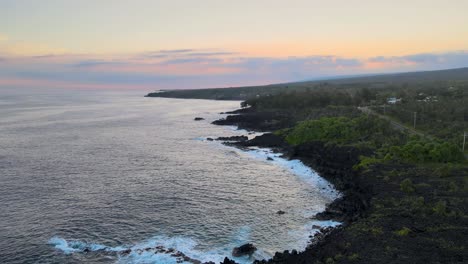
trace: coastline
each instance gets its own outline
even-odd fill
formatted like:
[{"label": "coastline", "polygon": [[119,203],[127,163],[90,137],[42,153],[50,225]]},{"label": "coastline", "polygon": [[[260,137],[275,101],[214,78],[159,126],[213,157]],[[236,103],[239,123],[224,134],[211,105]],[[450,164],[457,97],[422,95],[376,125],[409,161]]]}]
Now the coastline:
[{"label": "coastline", "polygon": [[[98,256],[120,259],[122,263],[131,260],[138,260],[145,261],[157,259],[156,263],[162,259],[169,259],[171,264],[176,260],[186,259],[190,263],[198,263],[197,260],[204,261],[212,260],[219,264],[223,259],[218,256],[226,256],[230,257],[230,252],[236,244],[227,244],[226,249],[226,254],[218,254],[216,258],[200,257],[201,253],[207,253],[215,255],[208,251],[198,251],[191,246],[196,244],[200,241],[184,239],[177,236],[173,237],[164,237],[164,234],[137,240],[135,243],[122,244],[118,243],[114,244],[104,242],[93,239],[84,239],[77,236],[65,235],[58,232],[47,238],[46,242],[48,247],[52,247],[66,258],[70,255],[74,257],[83,258]],[[285,244],[274,249],[269,249],[268,254],[264,255],[261,253],[263,247],[261,244],[263,240],[258,240],[259,251],[254,256],[258,259],[270,259],[277,250],[281,251],[285,248],[291,248],[304,249],[309,239],[308,235],[319,229],[311,225],[318,225],[308,218],[318,212],[314,207],[311,211],[304,211],[303,218],[304,225],[298,225],[297,228],[285,228],[285,230],[290,230],[295,233],[287,239],[271,230],[265,234],[277,238]],[[241,133],[247,135],[251,138],[262,133],[249,134],[248,130],[238,130],[238,126],[224,127],[215,127],[210,122],[226,115],[218,115],[221,108],[216,111],[210,112],[196,112],[196,115],[200,115],[208,119],[202,125],[202,127],[213,127],[215,132],[205,134],[207,130],[199,130],[196,136],[204,135],[219,136],[224,135],[228,137]],[[290,207],[272,207],[271,214],[274,219],[287,219],[291,216],[295,215],[293,203]],[[259,163],[264,163],[267,159],[259,159],[251,157],[255,153],[247,153],[236,148],[235,151],[239,153],[241,152],[248,157],[244,162],[248,162],[248,159],[255,160]],[[294,179],[295,182],[301,182],[302,185],[308,185],[307,182],[302,183],[302,180],[296,179],[294,173],[288,174],[288,179]],[[286,211],[286,216],[276,216],[276,210],[282,209]],[[197,137],[183,137],[188,141],[193,142],[202,138]],[[246,260],[236,259],[237,263],[252,263],[253,259]],[[270,163],[270,167],[276,171],[281,171],[281,167]],[[318,205],[319,211],[330,201],[326,200]],[[219,147],[226,148],[219,140],[214,147],[219,148]],[[183,118],[183,125],[186,122],[191,122],[190,119]],[[290,169],[285,164],[284,171]],[[270,155],[279,155],[279,153],[273,153]],[[192,125],[199,125],[196,121]],[[317,197],[322,196],[317,192]],[[258,239],[252,239],[254,243]],[[219,252],[219,248],[213,250]],[[309,201],[312,199],[306,199],[305,202]],[[228,148],[234,150],[233,146]],[[246,238],[242,241],[248,241]],[[190,116],[192,120],[194,116]]]},{"label": "coastline", "polygon": [[[262,149],[270,149],[274,156],[283,158],[289,161],[296,160],[308,168],[318,173],[319,177],[332,184],[339,193],[332,202],[326,205],[325,210],[315,215],[312,219],[323,221],[336,221],[341,225],[320,228],[315,234],[309,234],[310,242],[303,252],[299,252],[295,249],[286,250],[282,252],[277,252],[270,260],[256,260],[252,263],[313,263],[314,257],[331,236],[335,236],[350,223],[361,217],[369,206],[370,197],[356,180],[357,174],[352,167],[363,153],[353,148],[339,148],[335,146],[328,146],[322,142],[314,142],[304,146],[292,147],[285,142],[282,138],[269,132],[277,128],[276,123],[271,126],[262,124],[265,119],[261,114],[257,115],[247,108],[228,112],[226,118],[216,120],[211,124],[226,126],[235,126],[239,130],[244,130],[248,133],[258,132],[262,134],[246,140],[234,140],[224,141],[223,144],[235,147],[248,152],[255,148]],[[226,258],[223,264],[237,263]]]},{"label": "coastline", "polygon": [[[349,82],[299,85],[282,87],[275,93],[274,89],[248,88],[254,94],[241,103],[242,109],[229,112],[224,119],[216,120],[212,124],[236,126],[241,129],[259,132],[272,131],[254,139],[228,143],[238,147],[267,147],[282,153],[290,159],[298,159],[318,172],[342,193],[343,197],[329,204],[326,210],[315,217],[322,219],[335,219],[345,223],[340,227],[324,231],[306,251],[300,253],[296,251],[277,253],[273,259],[259,263],[465,263],[468,259],[468,228],[467,192],[468,188],[468,169],[464,147],[463,130],[466,125],[466,116],[453,114],[465,111],[466,82],[462,81],[453,86],[454,76],[447,79],[436,77],[441,85],[427,79],[428,75],[419,75],[412,82],[402,81],[400,76],[378,82],[371,80],[353,84]],[[190,98],[192,94],[218,100],[203,90],[194,91],[173,91],[164,95],[179,98]],[[401,127],[412,127],[407,118],[407,112],[418,113],[419,120],[423,116],[428,117],[418,121],[418,134],[402,131]],[[232,98],[241,91],[232,89],[215,89],[209,91]],[[388,95],[401,94],[401,104],[391,105],[385,112]],[[437,96],[438,100],[423,101],[418,97],[425,94]],[[368,108],[379,115],[368,115],[362,112],[362,107]],[[387,115],[396,119],[399,125],[388,121]]]}]

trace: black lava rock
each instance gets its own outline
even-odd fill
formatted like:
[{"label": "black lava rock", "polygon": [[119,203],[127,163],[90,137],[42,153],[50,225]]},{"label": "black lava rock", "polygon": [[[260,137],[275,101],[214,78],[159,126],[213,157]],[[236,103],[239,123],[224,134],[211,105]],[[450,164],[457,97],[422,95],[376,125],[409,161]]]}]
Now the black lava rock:
[{"label": "black lava rock", "polygon": [[232,252],[232,255],[235,257],[239,257],[245,255],[251,255],[258,249],[252,244],[250,242],[239,247],[235,247]]},{"label": "black lava rock", "polygon": [[248,137],[246,136],[232,136],[230,137],[219,137],[215,140],[224,141],[229,141],[244,142],[248,140]]}]

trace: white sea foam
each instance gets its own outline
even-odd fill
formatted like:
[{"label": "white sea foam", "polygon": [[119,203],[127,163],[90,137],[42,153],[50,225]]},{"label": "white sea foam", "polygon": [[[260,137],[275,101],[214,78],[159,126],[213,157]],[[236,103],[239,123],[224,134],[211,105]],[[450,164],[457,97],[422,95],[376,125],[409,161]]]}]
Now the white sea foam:
[{"label": "white sea foam", "polygon": [[[241,228],[233,236],[228,244],[222,245],[206,250],[200,249],[200,243],[194,239],[189,237],[182,237],[156,236],[149,239],[133,245],[112,247],[96,243],[92,243],[75,240],[69,240],[59,237],[54,237],[49,240],[49,244],[66,254],[71,254],[89,251],[97,251],[117,257],[117,263],[147,263],[170,264],[178,263],[178,259],[170,254],[164,253],[157,253],[153,250],[146,251],[145,248],[154,248],[158,246],[162,246],[166,249],[173,248],[191,258],[204,262],[213,261],[217,263],[221,262],[226,257],[233,259],[239,264],[250,263],[254,260],[247,257],[234,258],[231,254],[233,248],[249,241],[250,231],[250,227],[245,226]],[[298,160],[289,160],[281,157],[281,153],[274,153],[271,149],[254,147],[245,151],[235,148],[236,153],[246,153],[252,157],[258,159],[274,164],[290,172],[301,180],[314,187],[323,195],[331,200],[338,198],[340,195],[329,182],[319,176],[315,171],[308,167]],[[300,251],[305,249],[310,241],[309,235],[316,233],[320,227],[338,226],[341,223],[333,221],[323,221],[311,220],[300,228],[289,231],[290,236],[295,238],[294,245],[287,249],[294,248]],[[268,259],[272,256],[260,249],[252,257],[256,259]],[[237,127],[231,127],[238,133],[248,133],[244,130],[237,130]],[[250,133],[249,139],[264,133]],[[207,141],[207,137],[200,137],[193,140]],[[132,251],[128,254],[122,254],[122,252],[129,249]],[[222,145],[221,141],[213,141],[212,143]],[[304,215],[304,217],[309,217],[312,215]],[[271,157],[271,161],[266,159]]]},{"label": "white sea foam", "polygon": [[[199,243],[195,239],[186,237],[179,237],[157,236],[137,244],[130,246],[109,247],[105,245],[73,240],[69,240],[59,237],[54,237],[49,240],[49,244],[53,245],[56,249],[60,250],[66,254],[76,253],[90,251],[100,251],[104,254],[109,253],[117,254],[118,258],[117,263],[146,263],[169,264],[174,264],[179,263],[177,257],[167,253],[157,253],[153,250],[144,250],[146,249],[161,246],[167,249],[173,248],[191,258],[203,262],[213,261],[216,263],[222,262],[226,256],[241,264],[252,263],[253,260],[246,256],[242,257],[233,257],[231,254],[232,248],[246,242],[250,235],[250,227],[241,227],[238,231],[232,238],[229,244],[218,247],[205,251],[198,248]],[[259,249],[252,257],[258,259],[270,258],[271,256]],[[122,251],[130,249],[132,251],[128,254],[122,254]]]},{"label": "white sea foam", "polygon": [[298,229],[290,230],[288,234],[292,236],[297,238],[295,242],[294,241],[295,246],[294,249],[301,251],[305,250],[310,243],[311,240],[310,237],[319,232],[320,229],[318,227],[322,228],[339,226],[342,223],[330,220],[326,221],[313,220],[304,225],[302,228]]},{"label": "white sea foam", "polygon": [[[315,171],[297,159],[291,160],[283,158],[281,153],[276,153],[270,148],[251,147],[246,150],[235,149],[238,151],[246,153],[256,159],[260,159],[266,162],[274,164],[288,171],[298,177],[309,185],[314,187],[325,197],[331,201],[340,197],[341,193],[335,189],[333,185],[323,178]],[[331,220],[327,221],[311,220],[301,228],[296,230],[290,230],[289,233],[291,236],[296,238],[293,248],[300,251],[305,250],[310,242],[310,235],[314,235],[315,233],[319,232],[320,228],[331,227],[335,227],[342,224],[339,222]],[[265,133],[258,133],[257,132],[249,134],[249,140]],[[304,217],[310,218],[314,215],[309,215],[310,212],[305,212]]]},{"label": "white sea foam", "polygon": [[[299,160],[290,160],[283,158],[281,153],[274,153],[271,149],[267,148],[251,147],[245,152],[257,159],[261,159],[266,162],[270,162],[289,171],[311,186],[313,186],[323,195],[331,201],[338,198],[342,195],[335,189],[333,185],[319,175],[319,174]],[[318,227],[322,228],[327,227],[335,227],[342,224],[339,222],[331,220],[327,221],[311,220],[300,229],[288,231],[292,237],[296,237],[294,249],[301,251],[306,249],[306,248],[310,242],[310,235],[313,235],[321,230]],[[308,215],[304,217],[310,217],[313,215]]]},{"label": "white sea foam", "polygon": [[87,250],[92,251],[98,251],[117,252],[127,249],[121,246],[115,247],[110,247],[103,245],[93,243],[89,243],[77,240],[67,240],[63,238],[55,236],[55,237],[51,238],[48,243],[58,249],[62,251],[66,254],[70,254],[76,252],[83,252]]},{"label": "white sea foam", "polygon": [[310,185],[316,187],[320,193],[328,198],[333,200],[337,198],[341,195],[336,189],[334,189],[333,185],[323,178],[316,172],[312,169],[304,164],[299,160],[290,160],[283,158],[281,153],[274,153],[270,148],[264,148],[252,147],[245,152],[252,156],[259,159],[265,160],[265,162],[270,162],[275,164],[282,168],[286,169]]},{"label": "white sea foam", "polygon": [[[250,147],[247,151],[237,150],[240,151],[245,152],[256,158],[264,160],[275,164],[284,169],[286,169],[310,185],[317,187],[320,193],[328,198],[333,200],[338,198],[342,195],[333,187],[333,185],[323,178],[316,172],[312,169],[304,164],[298,159],[290,160],[283,158],[281,153],[274,153],[270,148]],[[247,135],[248,139],[250,140],[258,136],[265,134],[267,132],[250,132],[244,129],[240,129],[236,126],[224,126],[229,129],[237,131],[236,135]],[[208,138],[216,139],[217,137],[199,137],[194,140],[207,141]],[[221,145],[222,141],[214,141],[214,143]]]}]

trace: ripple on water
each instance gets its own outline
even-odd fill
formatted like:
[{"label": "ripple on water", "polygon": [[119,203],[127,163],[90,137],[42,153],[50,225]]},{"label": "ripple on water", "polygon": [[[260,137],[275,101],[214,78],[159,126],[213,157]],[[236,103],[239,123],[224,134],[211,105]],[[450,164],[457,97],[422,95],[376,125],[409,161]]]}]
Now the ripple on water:
[{"label": "ripple on water", "polygon": [[[241,131],[210,125],[212,121],[219,118],[219,112],[237,108],[240,102],[143,98],[138,95],[96,92],[55,94],[53,90],[50,95],[33,97],[12,96],[0,107],[10,114],[0,116],[0,172],[1,177],[0,200],[0,248],[8,250],[0,252],[0,262],[16,263],[31,262],[79,263],[83,262],[118,263],[174,263],[175,258],[164,254],[139,254],[121,255],[121,250],[159,245],[174,248],[195,259],[217,261],[230,254],[233,247],[252,241],[259,249],[255,256],[259,258],[268,257],[280,250],[305,247],[309,233],[313,232],[311,216],[324,208],[337,194],[315,174],[296,161],[287,161],[266,150],[253,150],[246,152],[224,146],[220,142],[203,140],[209,135],[224,136],[246,134]],[[195,116],[205,117],[203,121],[192,121]],[[287,211],[285,215],[276,215],[277,210]],[[266,156],[271,156],[274,161],[266,161]]]}]

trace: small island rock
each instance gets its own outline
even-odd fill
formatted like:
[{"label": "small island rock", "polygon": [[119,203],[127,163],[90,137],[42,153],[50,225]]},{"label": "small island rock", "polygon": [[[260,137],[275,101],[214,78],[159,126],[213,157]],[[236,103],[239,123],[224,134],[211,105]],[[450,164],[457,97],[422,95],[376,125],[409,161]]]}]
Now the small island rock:
[{"label": "small island rock", "polygon": [[252,244],[250,242],[239,247],[235,247],[232,252],[232,255],[235,257],[239,257],[244,255],[248,255],[250,256],[258,249]]}]

